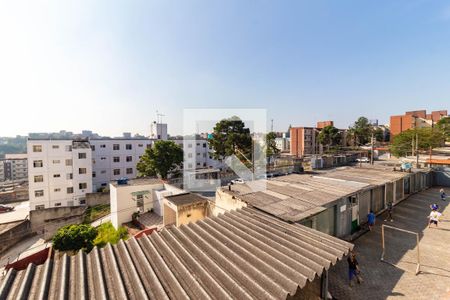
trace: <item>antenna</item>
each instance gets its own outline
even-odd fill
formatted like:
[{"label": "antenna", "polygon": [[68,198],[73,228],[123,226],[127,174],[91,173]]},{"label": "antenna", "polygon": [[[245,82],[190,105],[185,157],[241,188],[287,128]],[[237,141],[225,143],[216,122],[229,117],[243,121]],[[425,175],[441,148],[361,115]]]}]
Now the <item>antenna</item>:
[{"label": "antenna", "polygon": [[271,119],[271,132],[273,132],[273,121],[275,120]]},{"label": "antenna", "polygon": [[165,115],[158,112],[158,109],[156,112],[157,120],[157,124],[161,124],[162,122],[162,117],[165,116]]}]

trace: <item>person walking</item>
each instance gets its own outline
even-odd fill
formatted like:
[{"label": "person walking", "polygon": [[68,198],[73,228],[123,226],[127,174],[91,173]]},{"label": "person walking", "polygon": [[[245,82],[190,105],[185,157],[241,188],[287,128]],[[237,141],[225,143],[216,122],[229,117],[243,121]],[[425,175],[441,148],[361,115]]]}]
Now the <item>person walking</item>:
[{"label": "person walking", "polygon": [[436,229],[438,226],[439,218],[440,218],[442,214],[441,213],[437,211],[437,208],[433,208],[433,209],[428,217],[429,219],[428,229],[429,228],[430,228],[432,224],[435,224]]},{"label": "person walking", "polygon": [[440,196],[442,201],[445,201],[446,197],[446,194],[443,188],[441,188],[440,191]]},{"label": "person walking", "polygon": [[393,218],[392,213],[393,215],[393,206],[391,201],[390,200],[387,204],[387,209],[388,215],[386,219],[383,221],[387,221],[388,219],[392,222],[394,221]]},{"label": "person walking", "polygon": [[369,230],[372,231],[372,228],[375,224],[376,217],[373,211],[374,210],[370,210],[369,214],[367,215],[368,223]]},{"label": "person walking", "polygon": [[348,258],[347,258],[349,270],[348,272],[349,280],[349,286],[352,287],[352,281],[354,277],[357,279],[357,283],[360,284],[362,281],[362,279],[359,274],[360,274],[359,264],[356,258],[356,253],[353,251],[351,251]]}]

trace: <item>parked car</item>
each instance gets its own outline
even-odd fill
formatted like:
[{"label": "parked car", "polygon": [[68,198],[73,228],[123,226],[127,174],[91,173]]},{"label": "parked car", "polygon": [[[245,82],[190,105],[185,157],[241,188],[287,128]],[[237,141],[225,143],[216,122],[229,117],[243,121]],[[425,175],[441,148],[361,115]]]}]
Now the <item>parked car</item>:
[{"label": "parked car", "polygon": [[364,157],[356,159],[357,162],[360,162],[369,163],[370,161],[368,157]]},{"label": "parked car", "polygon": [[241,178],[237,178],[239,179],[231,180],[232,185],[233,184],[243,184],[244,182],[245,181]]},{"label": "parked car", "polygon": [[12,211],[14,210],[14,207],[4,206],[5,205],[0,205],[0,213]]}]

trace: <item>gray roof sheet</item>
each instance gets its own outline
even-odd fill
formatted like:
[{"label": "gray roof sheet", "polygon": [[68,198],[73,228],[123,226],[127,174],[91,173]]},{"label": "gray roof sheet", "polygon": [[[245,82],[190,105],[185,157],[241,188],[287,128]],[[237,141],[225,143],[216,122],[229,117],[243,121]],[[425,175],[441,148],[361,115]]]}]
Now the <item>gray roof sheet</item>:
[{"label": "gray roof sheet", "polygon": [[319,276],[345,255],[353,246],[349,243],[297,224],[288,224],[254,209],[245,208],[177,228],[175,227],[137,239],[133,238],[125,242],[121,241],[116,246],[109,245],[101,249],[95,248],[88,254],[81,252],[74,256],[63,255],[60,259],[49,259],[42,265],[37,266],[30,264],[26,270],[18,271],[10,269],[0,286],[0,299],[38,298],[43,299],[79,299],[83,298],[98,299],[233,299],[285,299]]}]

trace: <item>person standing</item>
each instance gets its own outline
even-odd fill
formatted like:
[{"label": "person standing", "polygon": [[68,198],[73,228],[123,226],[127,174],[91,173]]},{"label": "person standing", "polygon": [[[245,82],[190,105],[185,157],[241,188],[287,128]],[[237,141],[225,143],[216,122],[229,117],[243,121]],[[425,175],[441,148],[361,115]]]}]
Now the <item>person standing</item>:
[{"label": "person standing", "polygon": [[436,229],[438,226],[439,219],[442,214],[441,213],[437,211],[437,207],[436,209],[433,209],[428,217],[429,219],[429,223],[428,228],[432,227],[431,226],[431,224],[435,224]]},{"label": "person standing", "polygon": [[368,221],[368,226],[370,231],[372,231],[372,228],[375,224],[376,217],[373,211],[374,210],[370,210],[369,214],[367,215]]},{"label": "person standing", "polygon": [[445,201],[446,195],[446,194],[443,188],[441,188],[440,191],[440,196],[442,201]]},{"label": "person standing", "polygon": [[392,213],[393,215],[393,206],[391,201],[390,200],[387,204],[387,209],[388,215],[386,219],[383,221],[387,221],[388,219],[392,222],[394,221],[393,218]]},{"label": "person standing", "polygon": [[360,274],[359,264],[356,258],[356,253],[353,251],[351,251],[349,257],[347,258],[349,270],[348,274],[349,276],[349,286],[352,287],[352,281],[355,276],[357,280],[357,282],[359,285],[362,281],[362,279],[359,274]]}]

